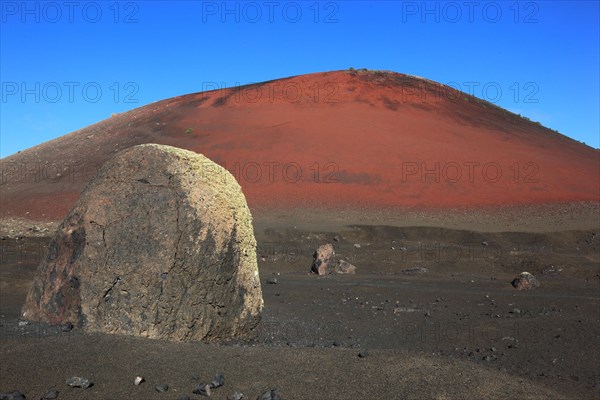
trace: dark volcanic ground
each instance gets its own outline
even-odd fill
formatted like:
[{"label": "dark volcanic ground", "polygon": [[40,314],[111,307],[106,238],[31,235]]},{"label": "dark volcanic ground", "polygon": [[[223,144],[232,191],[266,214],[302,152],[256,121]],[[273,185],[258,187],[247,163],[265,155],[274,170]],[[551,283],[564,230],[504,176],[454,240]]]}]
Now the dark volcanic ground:
[{"label": "dark volcanic ground", "polygon": [[[198,380],[210,380],[218,370],[225,372],[226,386],[215,390],[211,398],[224,399],[233,388],[245,394],[244,399],[254,399],[266,389],[278,386],[287,399],[520,398],[600,398],[600,254],[600,232],[588,230],[553,233],[486,233],[423,227],[352,226],[321,233],[259,224],[255,226],[265,307],[257,342],[224,344],[178,343],[108,335],[85,335],[75,330],[67,334],[51,327],[32,325],[18,326],[20,308],[49,238],[3,239],[0,275],[1,348],[0,353],[0,393],[19,389],[30,398],[40,398],[46,390],[55,387],[61,392],[58,399],[175,399],[191,393]],[[323,243],[334,243],[337,256],[357,265],[357,275],[308,276],[314,248]],[[509,283],[516,274],[527,270],[540,279],[540,289],[518,292]],[[90,376],[96,384],[90,389],[71,389],[64,382],[71,376]],[[171,387],[167,393],[156,393],[154,385],[165,382]],[[133,386],[133,378],[141,373],[147,380],[139,387]],[[424,273],[404,271],[419,267],[426,268]],[[277,284],[266,284],[268,278],[277,278]],[[366,357],[357,357],[366,350]]]}]

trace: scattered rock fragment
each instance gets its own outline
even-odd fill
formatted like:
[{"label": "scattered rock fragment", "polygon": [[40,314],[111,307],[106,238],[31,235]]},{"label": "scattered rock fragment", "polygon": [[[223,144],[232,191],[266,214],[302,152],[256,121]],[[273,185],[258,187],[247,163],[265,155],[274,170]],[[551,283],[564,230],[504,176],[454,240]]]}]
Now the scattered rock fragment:
[{"label": "scattered rock fragment", "polygon": [[79,377],[72,377],[66,380],[66,384],[72,387],[76,387],[87,388],[92,387],[93,383],[90,379]]},{"label": "scattered rock fragment", "polygon": [[9,393],[0,393],[0,400],[26,400],[26,396],[24,394],[17,390],[14,391]]},{"label": "scattered rock fragment", "polygon": [[41,400],[52,400],[57,399],[59,395],[59,391],[55,389],[50,389],[44,394]]},{"label": "scattered rock fragment", "polygon": [[265,392],[256,399],[259,400],[279,400],[283,399],[281,397],[279,388],[275,388]]},{"label": "scattered rock fragment", "polygon": [[528,290],[536,288],[540,286],[539,282],[533,275],[528,272],[522,272],[514,278],[514,279],[511,283],[514,288],[518,290]]},{"label": "scattered rock fragment", "polygon": [[219,372],[217,372],[213,381],[209,384],[211,388],[218,388],[224,385],[225,380],[224,375],[223,373]]},{"label": "scattered rock fragment", "polygon": [[237,391],[233,391],[227,396],[227,400],[242,400],[244,396],[243,395],[242,393]]},{"label": "scattered rock fragment", "polygon": [[330,265],[334,263],[334,256],[335,254],[333,246],[330,244],[320,245],[313,255],[313,262],[311,267],[311,271],[319,275],[325,275],[331,273],[330,269]]},{"label": "scattered rock fragment", "polygon": [[142,376],[137,376],[134,381],[134,385],[138,386],[145,381],[144,377]]},{"label": "scattered rock fragment", "polygon": [[338,274],[355,274],[356,270],[356,266],[355,266],[348,262],[344,260],[340,260],[339,259],[338,264],[335,268],[335,272]]},{"label": "scattered rock fragment", "polygon": [[194,390],[193,391],[194,394],[196,394],[204,396],[210,396],[211,394],[211,385],[209,384],[198,384]]},{"label": "scattered rock fragment", "polygon": [[360,358],[366,358],[369,354],[370,353],[366,350],[364,350],[362,351],[358,354],[359,359]]},{"label": "scattered rock fragment", "polygon": [[277,278],[268,278],[266,282],[268,283],[266,284],[277,284],[278,282]]},{"label": "scattered rock fragment", "polygon": [[169,389],[169,385],[167,384],[159,384],[155,386],[155,390],[162,393],[167,392]]}]

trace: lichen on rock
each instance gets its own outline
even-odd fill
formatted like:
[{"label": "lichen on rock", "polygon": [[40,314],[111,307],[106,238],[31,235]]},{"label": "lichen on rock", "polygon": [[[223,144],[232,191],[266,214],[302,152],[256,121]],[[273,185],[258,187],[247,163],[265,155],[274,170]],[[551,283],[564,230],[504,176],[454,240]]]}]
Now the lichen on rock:
[{"label": "lichen on rock", "polygon": [[126,149],[104,164],[94,179],[88,185],[51,240],[46,258],[40,265],[23,309],[23,318],[57,324],[69,322],[90,332],[104,332],[183,341],[222,339],[253,336],[263,305],[256,255],[256,245],[250,212],[240,186],[229,172],[200,154],[164,145],[146,144]]}]

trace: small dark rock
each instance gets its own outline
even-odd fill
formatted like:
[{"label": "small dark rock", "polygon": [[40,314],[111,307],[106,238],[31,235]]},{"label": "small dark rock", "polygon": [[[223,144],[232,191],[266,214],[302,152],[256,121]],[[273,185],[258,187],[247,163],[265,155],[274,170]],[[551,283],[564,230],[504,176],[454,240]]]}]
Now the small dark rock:
[{"label": "small dark rock", "polygon": [[162,393],[167,392],[169,390],[169,386],[166,384],[159,384],[155,386],[155,390]]},{"label": "small dark rock", "polygon": [[17,390],[10,393],[0,393],[0,400],[26,400],[26,396],[22,393]]},{"label": "small dark rock", "polygon": [[244,398],[243,394],[237,391],[233,391],[227,396],[227,400],[240,400]]},{"label": "small dark rock", "polygon": [[364,350],[362,351],[358,354],[359,359],[360,358],[364,358],[368,356],[369,354],[370,353],[366,350]]},{"label": "small dark rock", "polygon": [[268,283],[266,284],[277,284],[278,282],[277,278],[268,278],[266,282]]},{"label": "small dark rock", "polygon": [[211,394],[210,388],[211,388],[210,384],[198,384],[194,390],[193,391],[194,394],[196,394],[204,396],[210,396]]},{"label": "small dark rock", "polygon": [[211,388],[218,388],[224,385],[225,381],[224,374],[220,372],[217,372],[213,381],[209,384]]},{"label": "small dark rock", "polygon": [[334,347],[340,347],[341,345],[342,344],[338,341],[334,341],[333,344]]},{"label": "small dark rock", "polygon": [[57,399],[59,395],[59,391],[55,389],[50,389],[52,390],[49,390],[43,395],[42,400],[52,400]]},{"label": "small dark rock", "polygon": [[66,380],[66,384],[72,387],[76,387],[87,388],[93,386],[93,382],[89,379],[80,377],[72,377]]},{"label": "small dark rock", "polygon": [[256,399],[259,400],[281,400],[281,397],[280,393],[279,388],[275,388],[265,392]]}]

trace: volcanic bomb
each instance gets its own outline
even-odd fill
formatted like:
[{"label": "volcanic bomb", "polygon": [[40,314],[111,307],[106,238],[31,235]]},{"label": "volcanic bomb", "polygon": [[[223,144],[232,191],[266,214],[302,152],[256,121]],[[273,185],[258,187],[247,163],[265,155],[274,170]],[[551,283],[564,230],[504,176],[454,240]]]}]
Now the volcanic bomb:
[{"label": "volcanic bomb", "polygon": [[231,174],[200,154],[164,145],[148,144],[131,147],[119,153],[105,164],[86,188],[51,240],[46,258],[41,263],[22,311],[24,318],[54,324],[72,323],[90,332],[115,333],[179,341],[220,339],[251,336],[260,319],[263,302],[256,257],[256,246],[251,215],[240,187]]}]

